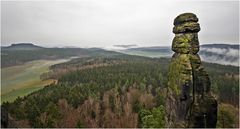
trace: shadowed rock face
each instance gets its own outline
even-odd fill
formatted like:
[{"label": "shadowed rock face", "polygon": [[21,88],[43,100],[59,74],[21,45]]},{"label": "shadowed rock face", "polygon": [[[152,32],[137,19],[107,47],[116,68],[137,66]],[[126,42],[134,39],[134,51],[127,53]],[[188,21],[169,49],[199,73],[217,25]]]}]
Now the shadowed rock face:
[{"label": "shadowed rock face", "polygon": [[207,73],[204,69],[201,63],[201,60],[198,54],[199,48],[198,34],[197,34],[200,30],[200,26],[196,15],[191,13],[185,13],[180,15],[175,18],[174,23],[173,33],[176,33],[172,43],[172,50],[175,52],[173,56],[169,67],[168,80],[168,93],[166,103],[167,115],[166,122],[168,127],[198,127],[200,128],[209,127],[213,128],[216,127],[217,117],[217,102],[215,98],[211,94],[210,90],[211,85],[209,77]]}]

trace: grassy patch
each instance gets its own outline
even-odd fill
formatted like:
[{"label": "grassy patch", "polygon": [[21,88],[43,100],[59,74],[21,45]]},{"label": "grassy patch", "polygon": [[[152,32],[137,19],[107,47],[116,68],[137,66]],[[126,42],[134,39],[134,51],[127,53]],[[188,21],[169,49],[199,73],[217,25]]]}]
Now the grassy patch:
[{"label": "grassy patch", "polygon": [[5,101],[12,101],[18,97],[19,96],[24,96],[32,92],[42,88],[46,85],[51,83],[54,81],[52,80],[47,80],[43,81],[40,79],[40,75],[45,72],[49,71],[49,66],[66,61],[67,60],[55,60],[51,61],[47,60],[37,60],[39,61],[34,61],[27,63],[23,65],[15,66],[4,68],[1,69],[1,103]]}]

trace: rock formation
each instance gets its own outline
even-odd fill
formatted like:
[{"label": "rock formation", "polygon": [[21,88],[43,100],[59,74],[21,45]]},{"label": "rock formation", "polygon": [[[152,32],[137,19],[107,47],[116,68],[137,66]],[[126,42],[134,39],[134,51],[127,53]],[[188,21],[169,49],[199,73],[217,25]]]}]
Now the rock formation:
[{"label": "rock formation", "polygon": [[173,32],[175,36],[172,43],[172,50],[175,52],[173,56],[169,67],[168,82],[168,93],[166,103],[167,118],[166,119],[167,127],[194,127],[203,128],[205,127],[212,128],[216,127],[217,117],[217,101],[212,95],[210,91],[210,87],[211,85],[209,77],[207,73],[202,66],[200,58],[198,54],[199,48],[198,34],[197,34],[200,30],[200,26],[198,22],[198,19],[195,14],[191,13],[185,13],[176,17],[174,21],[174,25]]}]

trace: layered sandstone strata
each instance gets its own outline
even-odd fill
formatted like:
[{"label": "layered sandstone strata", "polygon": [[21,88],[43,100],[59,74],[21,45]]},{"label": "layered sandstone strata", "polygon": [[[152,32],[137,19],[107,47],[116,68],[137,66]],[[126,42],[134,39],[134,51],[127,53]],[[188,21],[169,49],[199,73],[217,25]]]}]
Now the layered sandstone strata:
[{"label": "layered sandstone strata", "polygon": [[174,21],[174,25],[173,32],[175,36],[172,43],[172,50],[175,52],[173,56],[169,67],[168,82],[168,93],[166,102],[167,116],[166,121],[168,127],[202,127],[200,128],[209,127],[216,127],[217,115],[217,102],[215,98],[211,94],[210,90],[211,85],[209,77],[207,73],[204,69],[202,65],[201,60],[198,54],[199,49],[198,32],[200,31],[200,27],[197,16],[192,13],[185,13],[176,17]]}]

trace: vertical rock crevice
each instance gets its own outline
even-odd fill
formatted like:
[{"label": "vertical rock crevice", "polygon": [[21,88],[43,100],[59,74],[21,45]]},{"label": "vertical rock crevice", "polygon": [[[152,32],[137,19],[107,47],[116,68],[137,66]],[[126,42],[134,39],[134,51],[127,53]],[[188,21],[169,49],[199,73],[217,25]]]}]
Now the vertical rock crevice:
[{"label": "vertical rock crevice", "polygon": [[198,54],[199,49],[198,32],[200,31],[200,27],[197,16],[192,13],[185,13],[176,17],[174,21],[174,25],[173,32],[175,36],[172,43],[172,49],[175,53],[173,54],[169,68],[168,79],[168,93],[166,101],[166,110],[167,114],[166,119],[167,127],[196,127],[203,128],[205,127],[212,128],[216,127],[217,117],[217,102],[211,93],[210,89],[211,85],[209,77],[207,73],[202,65],[201,60]]}]

